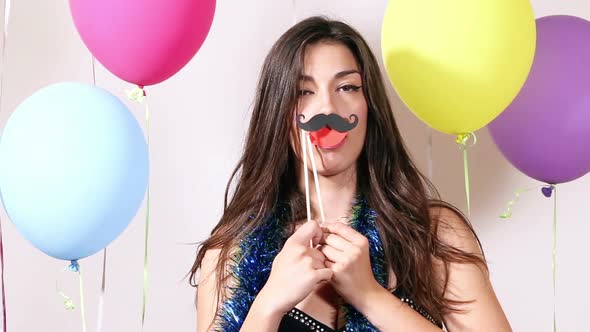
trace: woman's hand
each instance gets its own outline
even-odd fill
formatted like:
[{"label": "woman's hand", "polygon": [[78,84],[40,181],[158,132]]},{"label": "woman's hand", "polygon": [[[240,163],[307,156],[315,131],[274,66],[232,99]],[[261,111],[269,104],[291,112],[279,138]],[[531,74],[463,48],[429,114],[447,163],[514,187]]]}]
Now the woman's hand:
[{"label": "woman's hand", "polygon": [[374,277],[371,267],[369,252],[369,243],[367,238],[350,227],[342,223],[336,222],[332,223],[323,223],[322,228],[324,235],[320,243],[320,251],[324,254],[327,259],[326,264],[334,273],[331,283],[337,292],[343,297],[345,301],[356,307],[360,304],[362,299],[383,288]]},{"label": "woman's hand", "polygon": [[323,236],[322,231],[316,221],[308,221],[289,237],[284,246],[273,262],[271,272],[268,280],[256,299],[259,304],[274,312],[279,311],[283,313],[287,312],[304,299],[314,290],[318,283],[331,280],[333,271],[325,266],[325,256],[317,249],[310,247],[310,240],[315,248]]}]

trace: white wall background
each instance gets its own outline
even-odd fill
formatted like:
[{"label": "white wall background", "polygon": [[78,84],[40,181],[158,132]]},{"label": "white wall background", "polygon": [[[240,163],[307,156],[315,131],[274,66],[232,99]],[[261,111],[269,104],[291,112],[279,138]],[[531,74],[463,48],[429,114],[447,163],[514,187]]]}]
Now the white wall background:
[{"label": "white wall background", "polygon": [[[271,45],[293,22],[292,1],[251,0],[247,1],[218,1],[216,16],[209,37],[196,57],[177,75],[165,83],[149,89],[152,113],[151,138],[151,186],[152,190],[149,287],[146,331],[195,331],[194,291],[183,278],[193,262],[195,246],[189,244],[205,239],[220,216],[223,190],[240,151],[258,74],[264,57]],[[485,130],[481,130],[477,147],[470,151],[473,211],[472,220],[486,251],[495,288],[515,331],[551,331],[553,309],[551,271],[552,229],[552,202],[536,192],[524,195],[515,209],[514,217],[506,221],[498,218],[515,189],[535,183],[506,163]],[[13,2],[7,45],[4,94],[1,101],[0,122],[2,126],[18,104],[38,89],[58,81],[92,82],[91,57],[78,36],[70,17],[67,1],[17,0]],[[77,279],[74,274],[59,272],[68,263],[51,259],[35,249],[18,233],[1,211],[5,245],[8,330],[12,332],[31,331],[81,331],[79,311],[65,311],[55,289],[56,279],[60,279],[64,290],[78,303]],[[588,251],[587,235],[590,231],[586,209],[590,178],[560,186],[557,305],[559,331],[584,331],[590,291],[585,255]],[[106,296],[103,331],[140,331],[143,258],[144,207],[128,229],[109,247]],[[378,56],[381,20],[387,1],[321,0],[296,0],[298,19],[322,13],[349,22],[364,35]],[[435,133],[433,147],[434,181],[446,199],[464,208],[462,156],[452,137]],[[420,167],[426,172],[428,129],[395,99],[395,114],[407,144]],[[85,291],[89,331],[95,331],[102,254],[81,260],[85,278]],[[590,2],[586,0],[532,0],[537,17],[554,14],[570,14],[590,19]],[[97,84],[122,97],[128,85],[97,65]],[[196,128],[201,119],[223,123],[227,133],[211,144],[215,132],[208,126]],[[142,125],[143,114],[140,106],[128,103]]]}]

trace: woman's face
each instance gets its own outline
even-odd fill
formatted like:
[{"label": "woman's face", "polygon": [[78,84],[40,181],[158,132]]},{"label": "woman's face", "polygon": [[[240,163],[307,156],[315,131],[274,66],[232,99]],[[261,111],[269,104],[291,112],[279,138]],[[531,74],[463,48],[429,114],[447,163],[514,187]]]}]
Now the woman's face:
[{"label": "woman's face", "polygon": [[[298,105],[293,118],[295,130],[300,130],[296,122],[298,116],[303,115],[301,122],[307,122],[318,114],[335,114],[349,122],[354,122],[350,115],[356,115],[359,123],[351,130],[345,133],[341,133],[329,127],[325,127],[318,131],[309,133],[314,146],[313,150],[318,172],[324,176],[330,176],[338,174],[356,165],[356,161],[362,150],[364,143],[366,131],[368,109],[362,87],[362,77],[355,59],[350,50],[342,44],[333,42],[322,42],[306,46],[304,57],[304,69],[299,81],[299,96]],[[300,144],[292,142],[293,146],[300,150]],[[308,168],[311,169],[311,162],[308,161]],[[301,151],[297,151],[297,155],[301,155]]]}]

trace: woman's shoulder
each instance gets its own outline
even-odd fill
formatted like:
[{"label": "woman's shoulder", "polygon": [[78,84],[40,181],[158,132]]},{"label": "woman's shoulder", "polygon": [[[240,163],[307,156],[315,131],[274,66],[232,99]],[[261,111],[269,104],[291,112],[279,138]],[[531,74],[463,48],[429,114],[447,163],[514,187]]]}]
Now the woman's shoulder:
[{"label": "woman's shoulder", "polygon": [[216,268],[220,258],[221,252],[221,248],[211,248],[204,251],[203,257],[201,261],[199,279],[199,284],[209,281],[209,279],[215,278],[216,272]]},{"label": "woman's shoulder", "polygon": [[209,329],[214,319],[219,297],[217,285],[217,276],[216,269],[219,258],[220,257],[221,249],[212,248],[206,250],[201,261],[200,271],[198,279],[198,288],[196,301],[197,313],[197,321],[198,331],[204,331]]},{"label": "woman's shoulder", "polygon": [[211,265],[215,266],[216,265],[218,260],[221,253],[222,248],[211,248],[206,250],[205,251],[203,257],[202,263],[203,267],[205,265],[211,266]]},{"label": "woman's shoulder", "polygon": [[474,229],[467,217],[456,207],[446,202],[438,200],[429,203],[429,211],[433,227],[439,240],[450,246],[472,254],[482,254],[481,246]]}]

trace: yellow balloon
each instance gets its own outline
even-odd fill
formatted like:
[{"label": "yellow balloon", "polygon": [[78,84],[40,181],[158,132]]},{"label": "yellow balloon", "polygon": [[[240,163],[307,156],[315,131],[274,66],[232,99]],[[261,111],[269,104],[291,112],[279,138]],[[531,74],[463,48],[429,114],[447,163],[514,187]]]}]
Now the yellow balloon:
[{"label": "yellow balloon", "polygon": [[407,106],[423,121],[437,130],[455,135],[473,132],[485,126],[501,113],[514,99],[524,84],[533,62],[536,44],[536,30],[534,14],[530,2],[526,0],[390,0],[383,20],[382,31],[382,53],[388,75],[396,91]]}]

